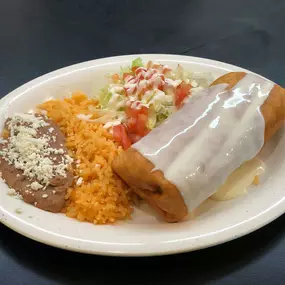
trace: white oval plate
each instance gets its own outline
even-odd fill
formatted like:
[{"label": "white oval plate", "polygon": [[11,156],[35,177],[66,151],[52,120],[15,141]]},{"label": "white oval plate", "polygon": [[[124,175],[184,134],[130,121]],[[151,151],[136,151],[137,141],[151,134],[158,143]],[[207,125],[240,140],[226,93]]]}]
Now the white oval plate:
[{"label": "white oval plate", "polygon": [[[284,130],[280,130],[273,140],[267,145],[262,154],[267,166],[266,176],[264,175],[260,185],[252,188],[247,195],[230,201],[218,202],[209,200],[201,206],[199,210],[200,214],[196,219],[174,224],[168,224],[157,220],[147,208],[135,209],[132,221],[125,221],[114,225],[100,226],[76,221],[61,214],[54,214],[42,211],[6,194],[8,189],[4,183],[0,184],[0,221],[19,233],[37,241],[60,248],[86,253],[95,254],[125,256],[145,256],[170,254],[195,250],[219,244],[239,237],[249,233],[265,225],[284,213],[285,207],[285,188],[284,184],[285,162],[283,158],[285,154],[284,144],[285,140]],[[58,70],[38,78],[22,86],[9,94],[0,101],[0,126],[2,127],[6,116],[18,111],[26,112],[32,109],[39,103],[52,97],[62,97],[68,95],[72,91],[81,90],[90,95],[94,87],[99,88],[106,83],[105,74],[118,71],[122,65],[127,65],[135,58],[139,56],[145,60],[152,60],[167,64],[174,68],[179,62],[187,69],[195,71],[210,72],[216,77],[231,71],[247,71],[238,67],[224,63],[206,59],[174,55],[156,55],[133,55],[108,58],[91,61],[75,65]],[[23,211],[20,215],[16,212],[19,208]]]}]

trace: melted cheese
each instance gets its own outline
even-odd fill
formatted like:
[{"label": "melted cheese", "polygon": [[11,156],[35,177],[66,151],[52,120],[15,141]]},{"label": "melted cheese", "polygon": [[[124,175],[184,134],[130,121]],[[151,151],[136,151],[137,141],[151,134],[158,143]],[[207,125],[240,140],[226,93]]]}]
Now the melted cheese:
[{"label": "melted cheese", "polygon": [[211,196],[211,199],[219,201],[230,200],[235,198],[246,194],[248,188],[253,182],[256,176],[263,174],[265,168],[263,162],[257,158],[255,158],[249,161],[248,161],[243,164],[238,168],[229,176],[224,184],[220,187],[216,193]]}]

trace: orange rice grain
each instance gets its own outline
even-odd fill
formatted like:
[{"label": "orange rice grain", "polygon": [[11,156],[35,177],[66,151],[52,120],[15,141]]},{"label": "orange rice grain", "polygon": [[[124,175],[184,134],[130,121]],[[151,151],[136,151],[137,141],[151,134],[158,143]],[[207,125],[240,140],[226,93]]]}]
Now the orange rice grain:
[{"label": "orange rice grain", "polygon": [[[47,112],[47,116],[59,125],[66,138],[66,146],[70,151],[75,161],[81,161],[74,168],[75,177],[77,177],[72,188],[68,189],[66,199],[66,204],[64,211],[68,217],[75,218],[81,221],[87,221],[96,224],[102,224],[113,223],[120,220],[129,218],[133,210],[131,200],[131,191],[113,171],[111,165],[114,158],[122,150],[113,139],[111,134],[99,124],[81,120],[77,118],[76,114],[91,114],[95,117],[97,115],[90,111],[90,106],[96,106],[96,101],[87,97],[87,96],[80,92],[76,92],[70,98],[66,98],[62,100],[50,100],[38,106],[38,108]],[[76,185],[76,182],[79,177],[83,177],[83,181],[80,185]]]}]

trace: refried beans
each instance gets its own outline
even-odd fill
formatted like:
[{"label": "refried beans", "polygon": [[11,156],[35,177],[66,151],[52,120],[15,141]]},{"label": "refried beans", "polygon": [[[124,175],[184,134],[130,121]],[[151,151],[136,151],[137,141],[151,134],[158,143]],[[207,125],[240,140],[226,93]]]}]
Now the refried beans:
[{"label": "refried beans", "polygon": [[15,190],[21,196],[25,202],[32,204],[38,208],[52,212],[60,212],[64,205],[67,188],[72,185],[73,177],[71,165],[72,161],[65,146],[65,138],[59,127],[45,116],[41,115],[27,114],[17,113],[6,120],[4,128],[3,137],[0,144],[0,169],[2,178],[10,188]]}]

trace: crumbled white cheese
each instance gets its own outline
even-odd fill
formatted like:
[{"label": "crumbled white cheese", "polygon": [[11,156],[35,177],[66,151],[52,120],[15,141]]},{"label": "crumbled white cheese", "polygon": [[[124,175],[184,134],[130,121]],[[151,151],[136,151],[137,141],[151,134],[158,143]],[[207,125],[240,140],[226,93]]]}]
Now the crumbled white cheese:
[{"label": "crumbled white cheese", "polygon": [[10,196],[15,196],[17,193],[14,189],[10,188],[9,187],[7,194]]},{"label": "crumbled white cheese", "polygon": [[30,186],[31,188],[32,189],[36,191],[44,187],[42,186],[44,185],[42,185],[36,181],[32,183],[31,184]]},{"label": "crumbled white cheese", "polygon": [[48,195],[47,194],[43,194],[42,197],[43,199],[44,197],[44,199],[48,197]]},{"label": "crumbled white cheese", "polygon": [[64,155],[65,159],[65,161],[69,162],[67,163],[72,163],[73,161],[73,159],[68,155]]},{"label": "crumbled white cheese", "polygon": [[54,194],[56,194],[56,191],[54,190],[51,192]]},{"label": "crumbled white cheese", "polygon": [[7,194],[10,196],[12,196],[16,198],[17,199],[23,199],[22,194],[21,196],[18,192],[17,193],[15,189],[11,188],[9,188]]},{"label": "crumbled white cheese", "polygon": [[54,131],[54,127],[53,129],[52,127],[48,129],[49,133],[52,133]]},{"label": "crumbled white cheese", "polygon": [[12,120],[8,123],[11,124],[12,124],[14,120],[14,123],[30,123],[34,129],[36,129],[40,127],[48,126],[49,124],[43,120],[42,119],[41,117],[37,117],[33,114],[17,113],[15,113],[11,119]]},{"label": "crumbled white cheese", "polygon": [[[63,154],[66,152],[62,149],[51,148],[48,142],[50,140],[49,136],[45,135],[37,138],[37,130],[42,127],[48,126],[50,125],[41,118],[43,117],[37,117],[32,114],[22,114],[16,113],[8,122],[8,128],[10,132],[10,135],[7,146],[0,151],[0,155],[11,165],[13,164],[16,169],[22,170],[25,176],[31,179],[36,179],[39,183],[32,183],[35,191],[41,185],[47,186],[51,179],[57,175],[66,177],[66,171],[72,160],[68,155],[65,155],[63,161],[57,165],[50,157],[53,154]],[[57,139],[54,135],[53,138]]]}]

